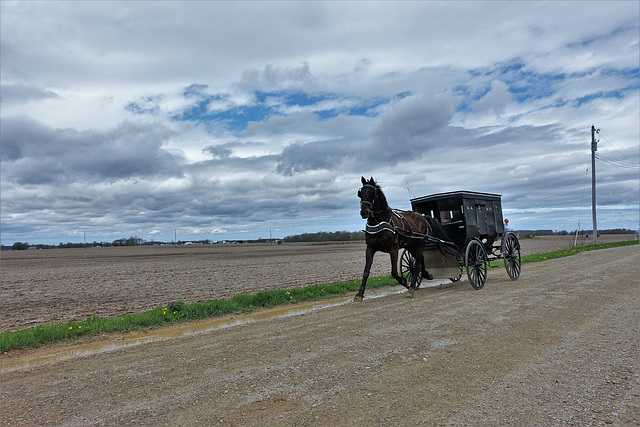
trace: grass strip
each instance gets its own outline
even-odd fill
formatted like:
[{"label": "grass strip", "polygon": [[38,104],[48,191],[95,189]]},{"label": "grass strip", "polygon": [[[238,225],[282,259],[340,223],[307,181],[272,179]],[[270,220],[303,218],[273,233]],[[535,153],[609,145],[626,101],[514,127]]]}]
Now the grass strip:
[{"label": "grass strip", "polygon": [[[0,334],[0,354],[15,349],[36,347],[45,344],[74,339],[86,335],[98,335],[103,333],[122,332],[160,327],[189,320],[196,320],[232,314],[247,313],[260,309],[307,301],[314,301],[338,296],[358,290],[361,280],[353,280],[345,282],[285,290],[268,290],[249,295],[245,294],[237,295],[227,300],[214,300],[188,305],[178,301],[144,312],[108,318],[102,318],[94,315],[81,322],[55,323]],[[574,255],[580,252],[626,246],[640,243],[640,241],[624,241],[604,244],[591,245],[553,252],[523,256],[522,263],[537,262]],[[397,283],[390,275],[368,279],[367,285],[369,289],[395,285]],[[503,259],[490,263],[490,268],[498,268],[504,266]]]},{"label": "grass strip", "polygon": [[[35,347],[45,344],[74,339],[82,336],[116,332],[123,332],[161,327],[180,322],[222,316],[230,314],[248,313],[260,309],[308,301],[315,301],[334,297],[358,290],[361,280],[351,280],[351,281],[286,290],[267,290],[252,294],[239,294],[227,300],[213,300],[187,305],[180,301],[172,302],[166,305],[142,313],[128,314],[122,316],[102,318],[94,315],[81,322],[57,323],[8,332],[0,334],[0,354],[10,350]],[[390,276],[370,278],[367,284],[369,290],[398,283]]]},{"label": "grass strip", "polygon": [[[534,262],[538,262],[565,257],[588,251],[613,248],[633,245],[636,244],[640,244],[640,240],[631,240],[627,241],[623,241],[599,244],[594,244],[557,251],[539,254],[526,255],[521,257],[522,264]],[[504,267],[504,260],[496,260],[490,262],[489,267],[492,268],[497,268]]]}]

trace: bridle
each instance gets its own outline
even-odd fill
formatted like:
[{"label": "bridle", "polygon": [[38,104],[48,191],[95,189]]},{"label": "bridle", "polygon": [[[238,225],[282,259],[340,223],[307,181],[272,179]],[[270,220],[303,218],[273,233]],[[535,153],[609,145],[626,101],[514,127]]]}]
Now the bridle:
[{"label": "bridle", "polygon": [[[375,186],[368,184],[364,184],[362,188],[358,190],[358,196],[361,200],[360,204],[362,209],[364,205],[368,206],[370,211],[374,210],[373,209],[373,203],[374,203],[377,196],[377,189]],[[373,188],[374,192],[374,196],[371,202],[363,200],[362,199],[362,190],[367,187],[372,188]]]},{"label": "bridle", "polygon": [[[378,195],[378,187],[370,184],[364,184],[362,188],[358,192],[358,196],[361,200],[360,205],[362,210],[363,207],[366,206],[370,209],[368,210],[369,214],[369,218],[377,214],[387,212],[392,210],[388,206],[387,209],[376,211],[373,209],[376,199]],[[366,187],[374,189],[374,198],[370,201],[362,200],[362,189],[366,188]]]}]

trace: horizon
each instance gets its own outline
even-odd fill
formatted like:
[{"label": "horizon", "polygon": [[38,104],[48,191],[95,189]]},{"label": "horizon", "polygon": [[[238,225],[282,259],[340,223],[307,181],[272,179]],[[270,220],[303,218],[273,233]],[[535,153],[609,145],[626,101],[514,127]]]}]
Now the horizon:
[{"label": "horizon", "polygon": [[[145,245],[153,243],[169,245],[176,244],[183,244],[191,242],[203,242],[208,240],[210,245],[219,242],[246,242],[269,241],[283,241],[288,238],[299,236],[303,234],[308,234],[313,235],[325,233],[354,233],[365,230],[337,230],[335,231],[322,231],[311,233],[304,232],[299,234],[276,237],[262,237],[242,239],[193,239],[161,240],[156,239],[148,240],[140,238],[136,236],[121,237],[110,241],[104,240],[93,240],[87,239],[86,246],[92,246],[95,244],[107,244],[111,245],[115,242],[120,240],[137,239],[141,240],[141,245]],[[578,230],[578,236],[587,236],[593,233],[592,229],[569,230],[549,229],[514,229],[507,227],[508,230],[516,233],[529,232],[552,232],[554,236],[574,236]],[[32,242],[26,240],[9,243],[0,243],[3,248],[10,248],[17,243],[27,244],[30,246],[39,246],[37,245],[56,247],[69,244],[74,245],[85,245],[85,241],[59,241],[56,243]],[[606,229],[599,229],[597,234],[625,234],[634,235],[640,231],[640,229],[617,228],[615,227]],[[548,234],[542,234],[534,237],[540,237],[545,236]],[[116,245],[119,246],[140,246],[138,245]],[[615,233],[619,231],[628,231],[624,233]]]}]

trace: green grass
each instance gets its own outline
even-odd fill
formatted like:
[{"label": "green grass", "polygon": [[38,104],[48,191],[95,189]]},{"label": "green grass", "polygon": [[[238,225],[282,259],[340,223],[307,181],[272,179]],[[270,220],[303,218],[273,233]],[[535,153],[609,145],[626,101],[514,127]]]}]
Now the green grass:
[{"label": "green grass", "polygon": [[[155,328],[189,320],[196,320],[238,313],[247,313],[260,309],[307,301],[315,301],[334,297],[358,290],[360,283],[360,279],[326,285],[284,290],[268,290],[249,295],[245,294],[237,295],[227,300],[214,300],[188,305],[178,301],[145,312],[109,318],[102,318],[94,315],[81,322],[57,323],[4,333],[0,334],[0,354],[15,349],[35,347],[45,344],[74,339],[83,336]],[[391,276],[369,278],[367,286],[370,289],[397,284]]]},{"label": "green grass", "polygon": [[[284,290],[269,290],[250,295],[242,294],[227,300],[214,300],[188,305],[178,301],[145,312],[109,318],[102,318],[94,315],[81,322],[57,323],[4,333],[0,334],[0,354],[15,349],[35,347],[45,344],[105,333],[122,332],[160,327],[188,320],[203,319],[237,313],[247,313],[260,309],[307,301],[314,301],[338,296],[358,290],[361,280],[352,280],[345,282],[335,283],[326,285]],[[638,240],[585,246],[572,249],[522,257],[522,263],[536,262],[569,256],[580,252],[638,244]],[[367,284],[368,289],[394,285],[396,281],[390,276],[370,278]],[[497,268],[503,266],[503,260],[492,262],[491,267]]]},{"label": "green grass", "polygon": [[[639,239],[638,240],[624,241],[600,244],[595,244],[546,253],[521,256],[522,264],[534,262],[538,262],[553,259],[562,258],[568,256],[574,255],[581,252],[619,247],[632,245],[640,243]],[[490,263],[490,268],[495,268],[504,267],[504,260],[497,260]]]}]

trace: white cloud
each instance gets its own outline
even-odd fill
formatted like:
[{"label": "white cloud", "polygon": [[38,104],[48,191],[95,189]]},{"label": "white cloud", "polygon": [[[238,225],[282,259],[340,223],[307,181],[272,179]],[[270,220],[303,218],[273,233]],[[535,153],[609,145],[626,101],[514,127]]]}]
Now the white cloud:
[{"label": "white cloud", "polygon": [[[600,153],[638,164],[640,134],[638,85],[640,5],[636,2],[586,2],[579,7],[567,2],[382,2],[378,3],[338,2],[198,2],[42,3],[2,1],[0,5],[1,56],[2,244],[23,240],[57,243],[70,233],[89,232],[93,240],[128,237],[127,232],[158,240],[177,228],[194,238],[260,237],[269,227],[285,234],[361,227],[355,195],[361,174],[377,178],[394,206],[408,208],[407,182],[414,196],[463,189],[503,193],[505,209],[514,213],[515,228],[572,228],[577,224],[588,154],[591,123],[599,126],[610,144],[601,141]],[[623,170],[603,161],[598,164],[603,219],[600,226],[638,228],[638,169]]]}]

